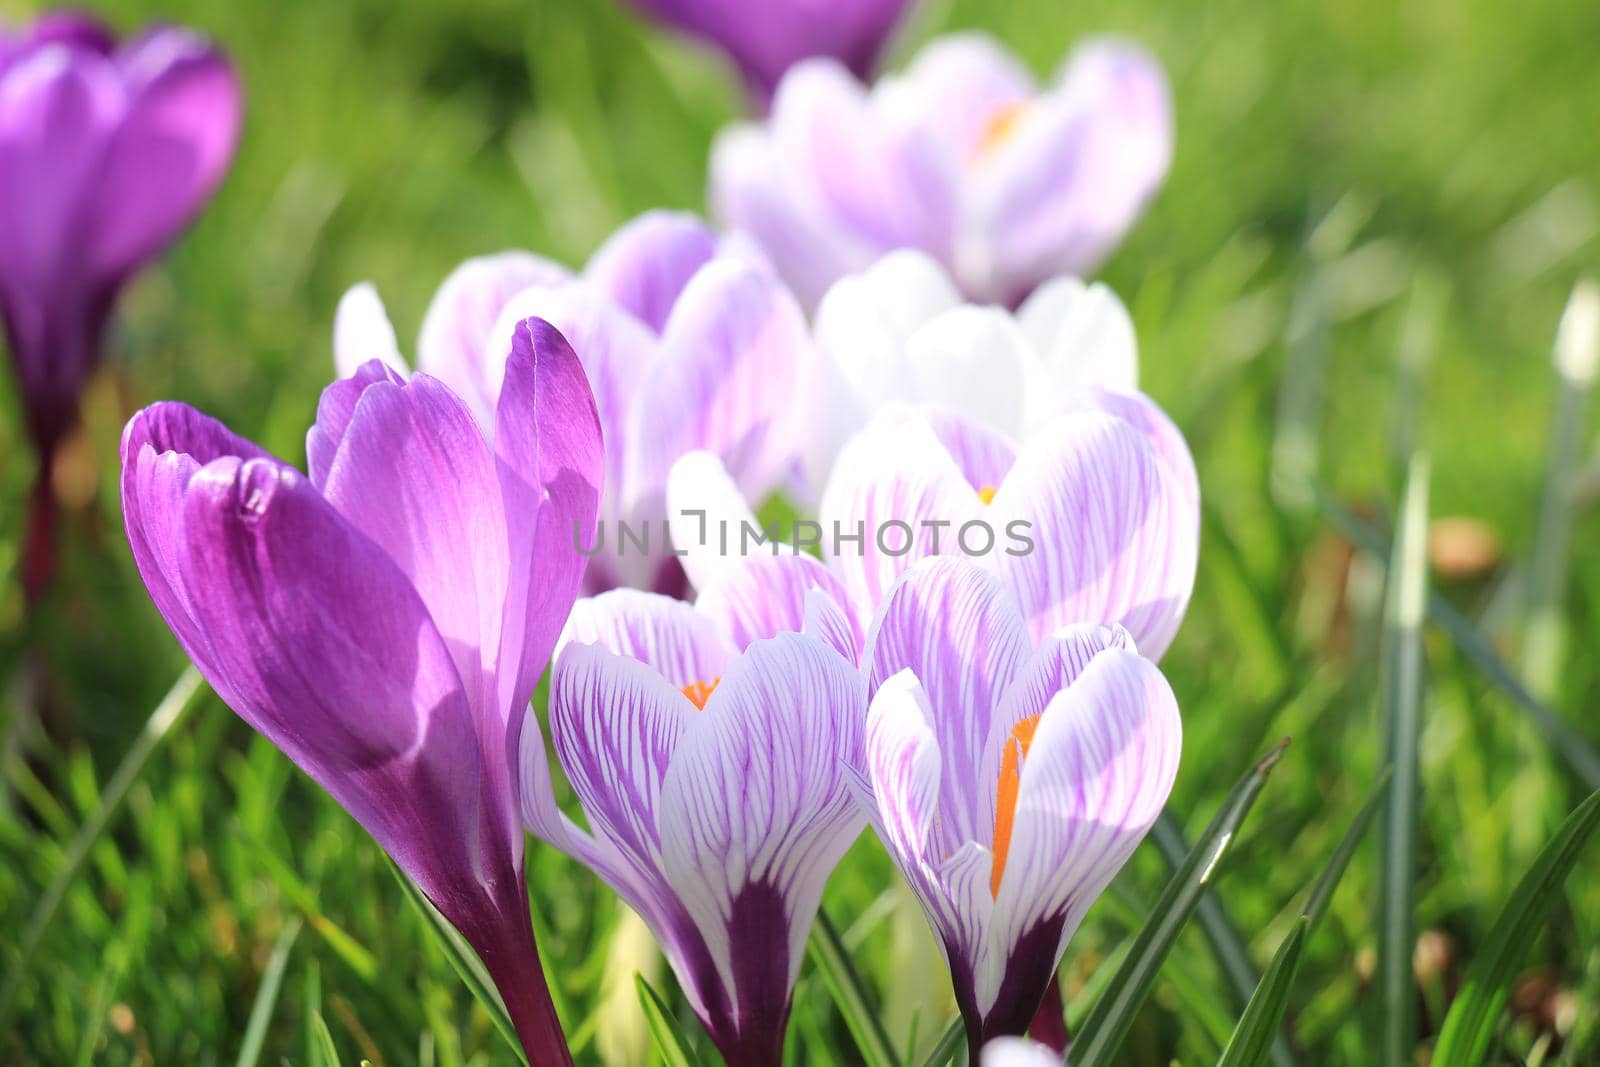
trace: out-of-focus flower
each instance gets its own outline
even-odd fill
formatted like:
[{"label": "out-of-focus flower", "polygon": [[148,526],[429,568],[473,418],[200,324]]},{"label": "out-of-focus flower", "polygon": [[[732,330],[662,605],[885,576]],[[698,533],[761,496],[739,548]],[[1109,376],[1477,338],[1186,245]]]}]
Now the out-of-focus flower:
[{"label": "out-of-focus flower", "polygon": [[1171,107],[1164,75],[1152,57],[1126,42],[1098,41],[1085,44],[1070,57],[1056,83],[1044,89],[996,42],[978,35],[955,35],[928,44],[903,75],[883,77],[870,92],[837,62],[818,59],[799,64],[783,78],[767,122],[735,126],[721,135],[711,157],[711,199],[718,219],[753,236],[803,301],[813,306],[832,283],[898,248],[919,248],[944,264],[970,299],[1016,305],[1046,278],[1092,270],[1121,239],[1166,175],[1172,148]]},{"label": "out-of-focus flower", "polygon": [[231,160],[240,124],[241,92],[234,70],[220,49],[182,28],[156,28],[118,45],[105,26],[86,16],[56,13],[16,32],[0,27],[0,312],[20,389],[25,420],[41,466],[23,576],[30,595],[37,595],[52,573],[53,498],[48,484],[53,457],[78,415],[79,395],[102,355],[106,328],[122,286],[194,219],[219,185]]},{"label": "out-of-focus flower", "polygon": [[[680,596],[688,592],[677,560],[666,552],[665,491],[671,464],[688,451],[707,450],[720,458],[750,498],[758,500],[791,479],[808,430],[806,398],[810,393],[810,337],[801,308],[757,251],[741,240],[720,238],[695,216],[653,211],[624,226],[597,252],[580,275],[528,253],[511,252],[466,262],[447,279],[429,308],[418,344],[418,367],[451,385],[483,418],[492,411],[503,371],[505,338],[516,322],[533,315],[550,321],[572,342],[593,385],[606,442],[607,485],[598,540],[583,546],[592,556],[585,580],[587,592],[628,585]],[[342,372],[372,357],[403,368],[391,327],[373,288],[361,284],[345,295],[335,322],[335,355]],[[644,535],[647,544],[621,551],[619,522]]]},{"label": "out-of-focus flower", "polygon": [[122,499],[129,542],[151,596],[187,654],[225,701],[344,806],[478,951],[501,993],[533,1062],[570,1063],[542,976],[528,910],[516,762],[527,704],[577,593],[584,560],[571,546],[572,529],[594,527],[602,474],[600,431],[592,397],[576,356],[553,327],[531,319],[514,336],[491,427],[480,427],[461,398],[426,374],[407,382],[376,361],[326,388],[307,442],[309,478],[184,404],[154,404],[131,419],[123,438]]},{"label": "out-of-focus flower", "polygon": [[968,561],[938,557],[915,566],[892,590],[874,622],[864,660],[873,693],[866,728],[867,783],[860,788],[876,830],[920,900],[946,952],[974,1063],[990,1038],[1026,1033],[1069,940],[1091,905],[1132,853],[1163,806],[1176,776],[1182,727],[1173,694],[1157,668],[1138,654],[1126,629],[1091,625],[1064,627],[1041,641],[1030,640],[1025,619],[1005,587]]},{"label": "out-of-focus flower", "polygon": [[1019,1037],[1002,1037],[993,1040],[984,1045],[981,1056],[981,1067],[1061,1067],[1063,1056],[1044,1045]]},{"label": "out-of-focus flower", "polygon": [[867,682],[855,665],[857,639],[833,600],[837,585],[815,559],[754,560],[697,606],[635,589],[616,589],[575,605],[551,680],[550,725],[554,748],[589,823],[586,832],[556,808],[540,733],[532,720],[522,734],[523,811],[529,830],[589,865],[651,926],[689,1001],[730,1067],[762,1067],[780,1062],[794,983],[827,877],[865,824],[846,777],[859,777]]},{"label": "out-of-focus flower", "polygon": [[676,27],[723,50],[739,68],[755,98],[767,102],[786,70],[807,57],[831,56],[859,77],[868,77],[910,0],[705,0],[631,0],[635,6],[657,20]]}]

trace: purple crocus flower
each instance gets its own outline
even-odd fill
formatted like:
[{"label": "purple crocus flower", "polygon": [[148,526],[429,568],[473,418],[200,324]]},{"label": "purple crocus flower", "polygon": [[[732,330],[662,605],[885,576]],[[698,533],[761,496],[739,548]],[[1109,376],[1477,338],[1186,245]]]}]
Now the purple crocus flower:
[{"label": "purple crocus flower", "polygon": [[860,77],[867,77],[911,0],[764,0],[760,4],[745,0],[632,0],[634,5],[657,20],[677,27],[722,49],[737,65],[754,97],[764,104],[769,99],[785,72],[796,63],[813,56],[831,56]]},{"label": "purple crocus flower", "polygon": [[481,425],[466,402],[435,378],[419,374],[408,383],[377,361],[326,388],[307,442],[309,478],[186,405],[163,402],[136,414],[123,435],[122,502],[132,551],[150,594],[182,646],[220,696],[345,807],[479,952],[534,1063],[570,1063],[540,969],[525,888],[516,760],[526,707],[578,589],[584,562],[570,544],[574,528],[593,529],[603,468],[598,420],[580,364],[565,340],[546,323],[530,319],[515,332],[493,416]]},{"label": "purple crocus flower", "polygon": [[1004,585],[969,561],[941,556],[918,564],[894,586],[876,618],[864,659],[873,691],[866,730],[867,781],[859,789],[880,837],[923,905],[949,964],[974,1063],[983,1044],[993,1037],[1026,1033],[1069,940],[1091,905],[1132,853],[1163,806],[1176,776],[1182,729],[1172,692],[1156,667],[1137,653],[1130,633],[1118,626],[1070,625],[1034,641],[1020,607]]},{"label": "purple crocus flower", "polygon": [[104,25],[86,16],[56,12],[17,32],[0,27],[0,311],[39,468],[22,577],[30,598],[39,595],[53,570],[54,499],[48,484],[53,458],[78,414],[79,394],[101,358],[106,327],[121,287],[192,220],[216,190],[231,159],[240,124],[241,92],[234,70],[220,50],[185,29],[157,27],[119,46]]},{"label": "purple crocus flower", "polygon": [[884,77],[869,91],[837,62],[815,58],[795,66],[780,83],[768,121],[732,127],[713,146],[710,195],[719,221],[753,236],[802,300],[813,307],[832,283],[898,248],[919,248],[944,264],[970,299],[1016,305],[1045,279],[1061,274],[1085,274],[1110,253],[1161,183],[1169,165],[1172,143],[1171,107],[1163,72],[1150,56],[1129,43],[1089,42],[1072,55],[1054,85],[1043,89],[998,43],[979,35],[955,35],[928,44],[903,75]]},{"label": "purple crocus flower", "polygon": [[[750,498],[760,500],[790,479],[808,431],[799,397],[809,396],[810,340],[802,309],[757,251],[737,238],[721,238],[693,215],[660,211],[645,214],[617,231],[578,275],[546,259],[516,251],[467,262],[446,280],[428,311],[418,345],[418,367],[450,384],[478,411],[491,410],[499,388],[505,337],[515,323],[532,315],[548,320],[573,342],[593,385],[607,445],[607,489],[599,538],[582,546],[592,556],[585,580],[588,593],[628,585],[680,596],[688,593],[681,568],[665,542],[666,481],[673,461],[687,452],[706,449],[721,459]],[[374,357],[403,369],[393,332],[375,292],[364,284],[345,295],[334,328],[336,361],[343,371]],[[646,544],[621,543],[623,523]]]},{"label": "purple crocus flower", "polygon": [[813,559],[751,560],[697,605],[632,589],[616,589],[575,605],[550,682],[550,726],[557,757],[584,810],[588,832],[556,809],[544,747],[535,722],[523,730],[523,813],[529,830],[593,868],[652,927],[690,1003],[730,1067],[768,1067],[781,1062],[793,986],[827,877],[865,824],[845,777],[860,774],[866,687],[855,661],[859,635],[832,599],[840,591],[828,571]]}]

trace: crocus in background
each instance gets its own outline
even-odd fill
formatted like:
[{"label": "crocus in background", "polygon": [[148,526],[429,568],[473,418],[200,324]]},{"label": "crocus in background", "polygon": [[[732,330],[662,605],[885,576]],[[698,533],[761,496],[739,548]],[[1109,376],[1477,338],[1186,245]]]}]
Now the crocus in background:
[{"label": "crocus in background", "polygon": [[830,56],[859,77],[869,77],[887,41],[911,0],[743,0],[632,0],[633,5],[657,20],[676,27],[721,49],[738,67],[755,99],[766,104],[785,72],[796,63],[811,56]]},{"label": "crocus in background", "polygon": [[922,50],[904,74],[883,77],[870,91],[834,60],[812,59],[797,65],[782,79],[766,122],[734,126],[719,136],[712,153],[710,197],[718,220],[753,236],[803,301],[813,307],[832,283],[898,248],[918,248],[943,263],[970,299],[1015,306],[1048,277],[1089,272],[1115,247],[1165,177],[1173,147],[1171,106],[1164,76],[1154,59],[1131,44],[1107,40],[1085,43],[1070,56],[1055,83],[1043,88],[999,44],[984,36],[965,34],[937,39]]},{"label": "crocus in background", "polygon": [[489,432],[475,421],[467,404],[438,380],[420,373],[408,383],[377,361],[326,388],[307,441],[308,477],[184,404],[158,403],[133,417],[123,436],[122,502],[132,552],[151,596],[185,651],[224,701],[343,805],[476,949],[498,988],[533,1063],[571,1063],[541,972],[525,887],[517,757],[525,710],[577,592],[584,562],[571,545],[574,528],[593,529],[603,469],[598,419],[581,366],[565,340],[546,323],[530,319],[514,334]]},{"label": "crocus in background", "polygon": [[546,755],[536,721],[523,730],[523,806],[528,829],[593,868],[652,927],[692,1007],[730,1067],[768,1067],[781,1063],[794,983],[827,877],[865,824],[846,779],[860,774],[867,683],[855,664],[860,635],[836,605],[837,585],[820,563],[808,558],[752,559],[692,605],[656,594],[620,588],[577,603],[562,640],[551,679],[549,720],[554,749],[588,819],[586,832],[556,808]]},{"label": "crocus in background", "polygon": [[1063,1058],[1061,1054],[1044,1045],[1020,1037],[1002,1037],[989,1042],[983,1047],[980,1067],[1061,1067]]},{"label": "crocus in background", "polygon": [[1041,640],[1031,640],[1024,615],[1003,585],[966,560],[939,557],[919,563],[896,584],[875,619],[864,660],[873,693],[866,725],[867,776],[858,789],[880,838],[921,902],[949,964],[974,1063],[991,1037],[1026,1034],[1069,941],[1089,908],[1134,850],[1164,805],[1177,773],[1182,726],[1173,694],[1158,669],[1139,654],[1126,629],[1088,624],[1064,627]]},{"label": "crocus in background", "polygon": [[23,562],[24,591],[33,600],[44,590],[54,569],[54,527],[56,504],[50,482],[54,457],[78,417],[79,395],[104,354],[106,329],[122,286],[194,219],[220,183],[232,157],[241,119],[241,90],[233,68],[219,49],[184,28],[155,28],[119,44],[105,26],[88,16],[55,13],[17,31],[0,27],[0,308],[28,432],[40,463]]},{"label": "crocus in background", "polygon": [[[673,460],[690,451],[707,450],[720,458],[748,496],[758,501],[792,479],[808,429],[804,398],[810,395],[810,337],[800,306],[755,249],[736,238],[721,238],[700,220],[684,213],[650,212],[622,227],[578,273],[529,253],[511,252],[469,261],[448,277],[427,312],[418,346],[418,367],[454,387],[482,417],[492,410],[502,374],[506,335],[522,319],[535,315],[557,326],[579,353],[594,389],[606,442],[607,486],[598,538],[581,546],[591,557],[585,580],[587,593],[628,585],[679,596],[689,592],[677,559],[667,553],[665,488]],[[359,285],[346,294],[335,321],[335,356],[343,374],[366,359],[378,358],[404,372],[393,330],[371,285]],[[649,544],[621,543],[619,522],[647,535]]]}]

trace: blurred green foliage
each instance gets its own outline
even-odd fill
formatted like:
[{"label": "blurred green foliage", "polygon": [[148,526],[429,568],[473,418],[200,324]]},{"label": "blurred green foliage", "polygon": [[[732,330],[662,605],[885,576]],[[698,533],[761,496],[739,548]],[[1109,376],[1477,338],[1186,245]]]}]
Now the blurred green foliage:
[{"label": "blurred green foliage", "polygon": [[[1351,554],[1309,504],[1313,479],[1372,514],[1386,515],[1412,442],[1433,454],[1433,514],[1475,518],[1501,547],[1469,574],[1445,567],[1437,583],[1516,664],[1556,386],[1547,358],[1564,298],[1600,250],[1600,79],[1594,76],[1600,9],[1589,0],[1099,2],[934,0],[920,8],[891,62],[948,28],[987,28],[1046,74],[1081,35],[1111,31],[1140,38],[1168,65],[1178,105],[1178,155],[1168,186],[1102,275],[1129,302],[1139,327],[1145,385],[1191,436],[1206,498],[1201,575],[1185,628],[1164,663],[1186,717],[1186,757],[1172,805],[1193,833],[1252,760],[1285,733],[1296,737],[1216,885],[1259,969],[1294,926],[1302,898],[1381,771],[1377,638],[1383,563]],[[521,245],[577,264],[626,217],[655,206],[701,208],[709,140],[743,100],[717,57],[643,25],[609,0],[467,0],[461,3],[114,1],[97,5],[124,30],[156,17],[195,25],[223,41],[242,67],[249,103],[238,163],[210,212],[123,303],[110,369],[93,388],[59,586],[37,615],[24,619],[13,567],[30,467],[8,378],[0,387],[0,722],[7,789],[0,793],[0,968],[112,769],[184,661],[141,588],[122,541],[115,472],[120,423],[142,402],[183,398],[295,461],[330,367],[331,314],[344,287],[375,280],[407,346],[434,287],[462,257]],[[362,833],[286,761],[208,697],[160,750],[75,884],[33,963],[15,1032],[0,1034],[0,1062],[208,1064],[233,1061],[280,932],[301,916],[261,1062],[321,1063],[322,1025],[347,1062],[451,1064],[508,1060]],[[1417,994],[1424,1042],[1517,876],[1581,792],[1522,718],[1439,634],[1429,632],[1422,735]],[[546,960],[580,1059],[645,1047],[633,969],[684,1007],[607,890],[548,849],[533,850],[532,884]],[[828,903],[893,1029],[931,1046],[952,1011],[916,914],[874,841],[863,839],[830,885]],[[1359,853],[1302,960],[1288,1023],[1306,1062],[1369,1063],[1377,853]],[[1600,883],[1579,877],[1532,952],[1500,1056],[1600,1058]],[[1198,930],[1183,934],[1123,1052],[1128,1063],[1215,1061],[1239,1013]],[[1565,520],[1575,524],[1554,705],[1592,739],[1600,559],[1592,554],[1596,459],[1581,454]],[[1069,1000],[1136,927],[1166,878],[1155,849],[1145,848],[1094,911],[1063,966]],[[805,973],[790,1042],[794,1063],[853,1063],[849,1037],[820,984]]]}]

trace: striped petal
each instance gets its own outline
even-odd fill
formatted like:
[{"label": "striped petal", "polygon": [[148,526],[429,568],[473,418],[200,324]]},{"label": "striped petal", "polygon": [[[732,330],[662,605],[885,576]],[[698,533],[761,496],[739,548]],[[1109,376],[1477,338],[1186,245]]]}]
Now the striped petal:
[{"label": "striped petal", "polygon": [[622,588],[578,601],[573,607],[560,640],[561,649],[573,644],[593,644],[648,665],[677,689],[720,678],[736,654],[716,623],[686,602],[657,594]]},{"label": "striped petal", "polygon": [[618,229],[596,252],[584,270],[584,281],[657,335],[662,332],[676,302],[692,277],[718,254],[718,236],[697,216],[684,212],[658,210],[645,213]]},{"label": "striped petal", "polygon": [[1098,653],[1068,689],[1054,697],[1042,715],[1021,769],[1011,843],[994,908],[994,967],[979,974],[978,1002],[991,1022],[998,1014],[1015,1033],[1027,1027],[1067,942],[1089,908],[1133,852],[1165,804],[1178,768],[1182,730],[1174,695],[1155,665],[1131,652],[1114,648]]},{"label": "striped petal", "polygon": [[1025,625],[1013,599],[1001,583],[970,562],[954,557],[940,557],[917,564],[890,592],[872,625],[864,661],[873,690],[904,669],[911,669],[927,696],[942,761],[936,855],[949,855],[966,842],[988,841],[993,822],[985,826],[986,802],[992,784],[979,778],[980,765],[999,700],[1026,659],[1029,649]]},{"label": "striped petal", "polygon": [[[840,580],[817,560],[807,555],[752,556],[719,575],[718,580],[702,591],[695,605],[698,612],[712,619],[735,647],[742,649],[754,642],[785,632],[804,632],[808,613],[833,636],[827,640],[853,663],[864,640],[860,626],[846,606],[849,599]],[[818,597],[837,606],[834,614],[813,601]],[[847,633],[838,635],[841,619]]]},{"label": "striped petal", "polygon": [[720,686],[682,738],[661,794],[661,828],[667,876],[701,931],[730,1000],[740,1044],[780,1050],[792,988],[825,881],[865,821],[847,791],[846,774],[860,774],[865,683],[853,666],[822,643],[793,633],[752,645],[729,669]]}]

